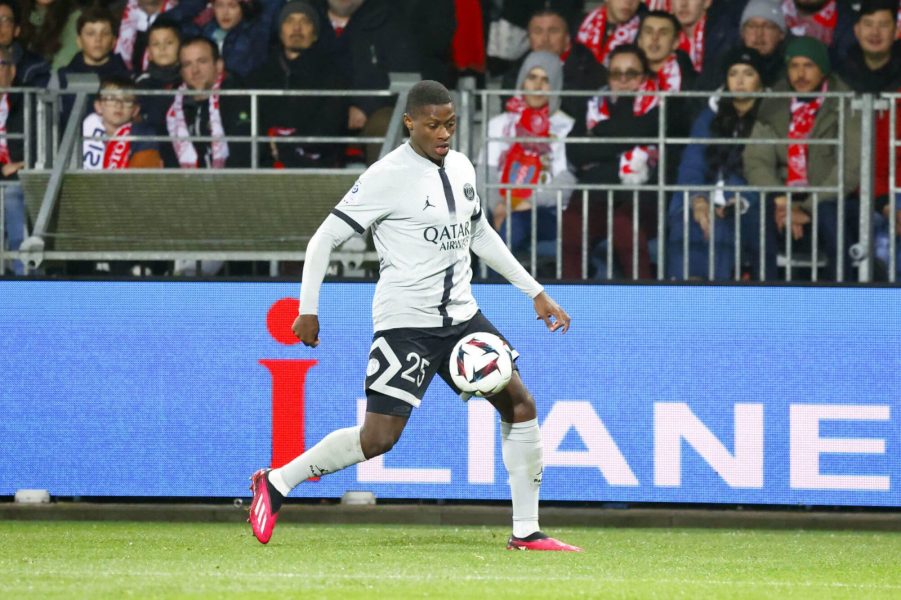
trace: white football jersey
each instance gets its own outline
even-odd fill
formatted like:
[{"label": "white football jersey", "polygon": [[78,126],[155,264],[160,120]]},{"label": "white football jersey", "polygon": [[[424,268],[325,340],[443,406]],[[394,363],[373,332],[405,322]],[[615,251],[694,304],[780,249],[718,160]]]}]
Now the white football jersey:
[{"label": "white football jersey", "polygon": [[476,314],[478,307],[471,291],[470,241],[476,223],[490,227],[482,215],[480,200],[476,192],[475,170],[466,155],[452,150],[445,156],[443,168],[420,155],[406,142],[371,166],[359,179],[332,212],[360,234],[370,227],[380,262],[380,277],[373,300],[373,322],[375,331],[405,327],[438,327],[464,322]]}]

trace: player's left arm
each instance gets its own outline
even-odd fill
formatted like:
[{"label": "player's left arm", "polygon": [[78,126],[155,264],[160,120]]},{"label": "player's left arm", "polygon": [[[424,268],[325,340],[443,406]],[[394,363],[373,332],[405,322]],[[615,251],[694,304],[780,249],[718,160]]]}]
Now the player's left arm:
[{"label": "player's left arm", "polygon": [[471,250],[490,267],[530,297],[533,301],[538,318],[544,321],[550,331],[560,330],[565,333],[570,327],[571,318],[544,290],[543,286],[532,277],[512,254],[498,234],[487,222],[481,210],[472,221]]}]

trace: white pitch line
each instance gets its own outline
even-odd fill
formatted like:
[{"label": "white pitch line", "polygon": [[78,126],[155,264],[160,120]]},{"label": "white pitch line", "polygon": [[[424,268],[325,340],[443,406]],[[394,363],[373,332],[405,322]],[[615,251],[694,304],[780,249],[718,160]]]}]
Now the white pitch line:
[{"label": "white pitch line", "polygon": [[[421,573],[413,574],[393,574],[377,573],[346,574],[338,573],[320,574],[277,572],[273,573],[241,573],[216,571],[208,573],[194,573],[194,582],[203,577],[215,579],[242,579],[255,580],[262,576],[269,578],[302,579],[312,582],[319,580],[370,580],[373,576],[383,580],[406,581],[445,581],[451,579],[455,581],[501,581],[566,582],[579,581],[616,584],[655,584],[674,585],[751,586],[787,588],[799,587],[806,588],[825,588],[893,591],[901,589],[901,584],[857,583],[804,581],[794,582],[762,580],[698,579],[603,577],[583,575],[561,576],[530,576],[526,574],[513,576],[493,575],[469,575],[441,577]],[[157,571],[109,570],[101,568],[86,569],[80,572],[97,578],[108,577],[126,578],[133,577],[172,578],[181,573]],[[37,576],[39,570],[30,565],[29,577]],[[58,574],[58,571],[47,569],[46,574]],[[67,569],[67,575],[76,574],[72,569]]]}]

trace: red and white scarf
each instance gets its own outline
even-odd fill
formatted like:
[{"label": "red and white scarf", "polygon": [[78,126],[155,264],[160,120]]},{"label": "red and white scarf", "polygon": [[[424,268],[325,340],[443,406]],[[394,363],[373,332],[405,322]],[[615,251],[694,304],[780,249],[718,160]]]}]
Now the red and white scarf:
[{"label": "red and white scarf", "polygon": [[[179,161],[180,167],[188,169],[198,168],[198,155],[193,143],[188,138],[190,137],[183,107],[184,95],[178,93],[166,116],[168,134],[173,137],[173,145]],[[212,168],[223,168],[229,155],[229,151],[221,118],[219,98],[219,94],[211,94],[208,101],[209,113],[209,124],[211,135],[214,139],[211,143],[212,153]],[[220,89],[223,77],[219,76],[213,86],[213,90]],[[183,83],[178,89],[187,90],[187,84]]]},{"label": "red and white scarf", "polygon": [[[547,166],[551,149],[550,143],[522,142],[514,142],[499,158],[501,173],[500,182],[507,184],[536,184],[548,177]],[[522,96],[515,96],[508,100],[505,107],[507,112],[518,117],[516,121],[511,120],[503,133],[504,137],[531,137],[550,138],[550,113],[548,104],[536,109],[528,106]],[[516,209],[521,202],[532,195],[533,189],[513,188],[509,190],[512,208]],[[499,191],[502,198],[506,197],[508,190],[502,187]]]},{"label": "red and white scarf", "polygon": [[[106,129],[99,114],[93,112],[83,120],[83,169],[88,170],[105,170],[124,169],[128,167],[131,151],[131,141],[119,139],[103,140],[90,138],[107,137]],[[129,122],[119,128],[114,135],[114,139],[131,135],[132,124]]]},{"label": "red and white scarf", "polygon": [[658,89],[662,91],[680,91],[682,83],[682,75],[681,68],[675,54],[671,54],[660,69],[656,72],[656,81]]},{"label": "red and white scarf", "polygon": [[[658,153],[655,146],[636,146],[620,155],[619,174],[622,181],[627,182],[632,174],[632,167],[637,159],[641,158],[650,166],[656,163]],[[598,123],[610,119],[608,98],[604,96],[596,96],[589,99],[586,114],[586,125],[589,131]],[[634,98],[633,107],[633,115],[637,117],[643,116],[659,105],[659,98],[655,95],[639,95]],[[648,79],[640,86],[639,91],[654,92],[658,89],[654,80]]]},{"label": "red and white scarf", "polygon": [[[596,96],[589,99],[587,106],[586,117],[586,126],[588,130],[593,129],[596,124],[609,119],[610,115],[607,96]],[[637,117],[645,115],[651,110],[659,105],[659,98],[655,95],[638,95],[634,97],[633,106],[633,115]],[[649,79],[642,84],[638,91],[654,92],[657,91],[657,85],[653,80]]]},{"label": "red and white scarf", "polygon": [[706,12],[696,24],[691,39],[684,31],[680,31],[679,48],[685,52],[690,56],[694,70],[700,72],[702,69],[704,57],[704,50],[705,40],[704,35],[706,23]]},{"label": "red and white scarf", "polygon": [[0,98],[0,165],[10,163],[11,161],[7,136],[7,123],[10,113],[10,108],[9,94],[5,93]]},{"label": "red and white scarf", "polygon": [[[808,138],[813,128],[817,114],[825,100],[825,96],[820,96],[814,100],[806,102],[793,97],[791,103],[791,121],[787,137],[792,140],[802,140]],[[808,145],[795,143],[788,146],[788,165],[787,186],[808,186]],[[820,91],[826,92],[828,87],[825,81]]]},{"label": "red and white scarf", "polygon": [[643,0],[649,10],[653,11],[660,10],[668,12],[672,12],[672,5],[671,0]]},{"label": "red and white scarf", "polygon": [[833,35],[837,22],[836,0],[831,0],[812,16],[803,15],[799,14],[794,0],[783,0],[782,9],[785,16],[786,25],[793,34],[800,36],[804,35],[816,38],[828,46],[832,41]]},{"label": "red and white scarf", "polygon": [[637,14],[626,23],[617,25],[613,33],[605,40],[608,19],[606,6],[601,6],[590,13],[583,21],[577,34],[577,41],[589,48],[598,62],[606,65],[606,57],[612,49],[623,44],[634,42],[638,33],[640,22],[640,18]]},{"label": "red and white scarf", "polygon": [[[163,0],[159,13],[153,15],[149,15],[141,9],[137,0],[128,0],[123,12],[114,53],[120,55],[129,70],[134,70],[132,61],[138,32],[146,32],[157,16],[179,4],[177,0]],[[141,71],[145,71],[149,63],[149,54],[146,48],[142,58]]]}]

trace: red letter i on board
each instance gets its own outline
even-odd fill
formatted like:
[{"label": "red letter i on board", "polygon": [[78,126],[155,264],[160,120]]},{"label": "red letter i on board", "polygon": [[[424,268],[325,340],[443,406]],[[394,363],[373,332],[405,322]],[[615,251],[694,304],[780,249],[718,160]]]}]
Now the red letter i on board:
[{"label": "red letter i on board", "polygon": [[306,375],[310,368],[317,364],[317,360],[307,359],[262,359],[258,361],[269,370],[272,378],[272,451],[271,468],[280,467],[302,454],[305,449],[304,426],[304,389]]}]

